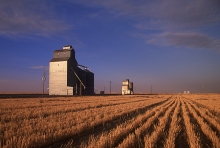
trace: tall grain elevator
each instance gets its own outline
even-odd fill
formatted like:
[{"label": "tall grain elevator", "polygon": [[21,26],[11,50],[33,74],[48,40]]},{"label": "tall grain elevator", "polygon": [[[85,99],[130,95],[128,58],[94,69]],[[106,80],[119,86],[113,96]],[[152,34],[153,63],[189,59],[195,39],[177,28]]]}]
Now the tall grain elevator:
[{"label": "tall grain elevator", "polygon": [[68,45],[59,50],[55,50],[53,53],[53,57],[49,64],[49,95],[90,95],[94,94],[94,73],[93,73],[85,66],[79,65],[76,59],[75,58],[75,51],[72,47],[71,45]]}]

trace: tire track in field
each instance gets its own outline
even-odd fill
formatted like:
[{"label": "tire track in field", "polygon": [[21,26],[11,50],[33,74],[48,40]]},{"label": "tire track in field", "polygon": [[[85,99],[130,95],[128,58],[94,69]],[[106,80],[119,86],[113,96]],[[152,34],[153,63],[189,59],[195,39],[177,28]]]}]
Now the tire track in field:
[{"label": "tire track in field", "polygon": [[[131,119],[136,116],[143,114],[149,109],[160,105],[168,101],[171,98],[168,98],[164,100],[147,106],[139,108],[129,112],[123,113],[120,115],[114,117],[102,123],[97,124],[92,127],[88,127],[88,129],[86,129],[81,132],[65,138],[65,141],[61,141],[50,146],[52,148],[56,147],[60,147],[62,145],[66,143],[72,139],[74,140],[74,141],[73,145],[70,146],[75,147],[79,146],[82,141],[86,141],[88,140],[90,135],[95,134],[93,135],[98,135],[104,132],[105,131],[109,130],[116,127],[117,125],[121,123],[121,119],[123,119],[124,122]],[[48,145],[44,145],[47,147],[48,147]],[[81,138],[82,136],[83,138],[83,139]]]}]

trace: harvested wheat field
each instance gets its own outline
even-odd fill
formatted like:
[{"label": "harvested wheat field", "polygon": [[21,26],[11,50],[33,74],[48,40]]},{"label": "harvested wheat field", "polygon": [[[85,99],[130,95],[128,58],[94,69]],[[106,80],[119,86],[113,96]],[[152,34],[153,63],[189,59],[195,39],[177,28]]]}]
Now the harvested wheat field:
[{"label": "harvested wheat field", "polygon": [[0,99],[0,147],[7,148],[46,147],[72,147],[83,148],[87,147],[92,148],[109,148],[113,147],[124,148],[143,147],[147,148],[162,147],[168,148],[181,147],[190,147],[194,148],[205,147],[220,147],[220,94],[212,94],[180,95],[141,95],[119,96],[87,96],[77,97],[55,98],[39,98]]}]

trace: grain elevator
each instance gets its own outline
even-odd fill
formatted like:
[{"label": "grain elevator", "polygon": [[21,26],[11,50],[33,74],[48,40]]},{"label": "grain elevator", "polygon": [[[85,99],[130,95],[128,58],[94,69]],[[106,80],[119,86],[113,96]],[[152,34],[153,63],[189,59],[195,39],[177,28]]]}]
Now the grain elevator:
[{"label": "grain elevator", "polygon": [[77,60],[75,58],[75,51],[72,47],[71,45],[68,45],[59,50],[55,50],[53,53],[53,57],[49,64],[49,95],[90,95],[94,94],[94,73],[91,72],[88,67],[84,66],[78,64]]},{"label": "grain elevator", "polygon": [[126,81],[122,81],[122,95],[133,94],[134,94],[133,89],[133,82],[129,82],[129,79],[124,80]]}]

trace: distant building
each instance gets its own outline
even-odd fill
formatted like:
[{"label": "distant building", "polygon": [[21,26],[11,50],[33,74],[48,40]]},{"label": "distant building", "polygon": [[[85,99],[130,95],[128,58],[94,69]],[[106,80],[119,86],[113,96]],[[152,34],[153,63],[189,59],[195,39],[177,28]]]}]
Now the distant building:
[{"label": "distant building", "polygon": [[133,82],[129,82],[129,79],[124,80],[126,81],[122,81],[122,95],[130,94],[134,94],[133,89]]},{"label": "distant building", "polygon": [[94,94],[94,73],[93,73],[86,67],[78,64],[78,63],[75,58],[75,52],[71,45],[67,45],[69,46],[64,46],[63,49],[53,51],[53,57],[49,65],[49,95],[82,95],[86,94],[89,95]]},{"label": "distant building", "polygon": [[190,94],[190,91],[184,91],[184,94]]}]

